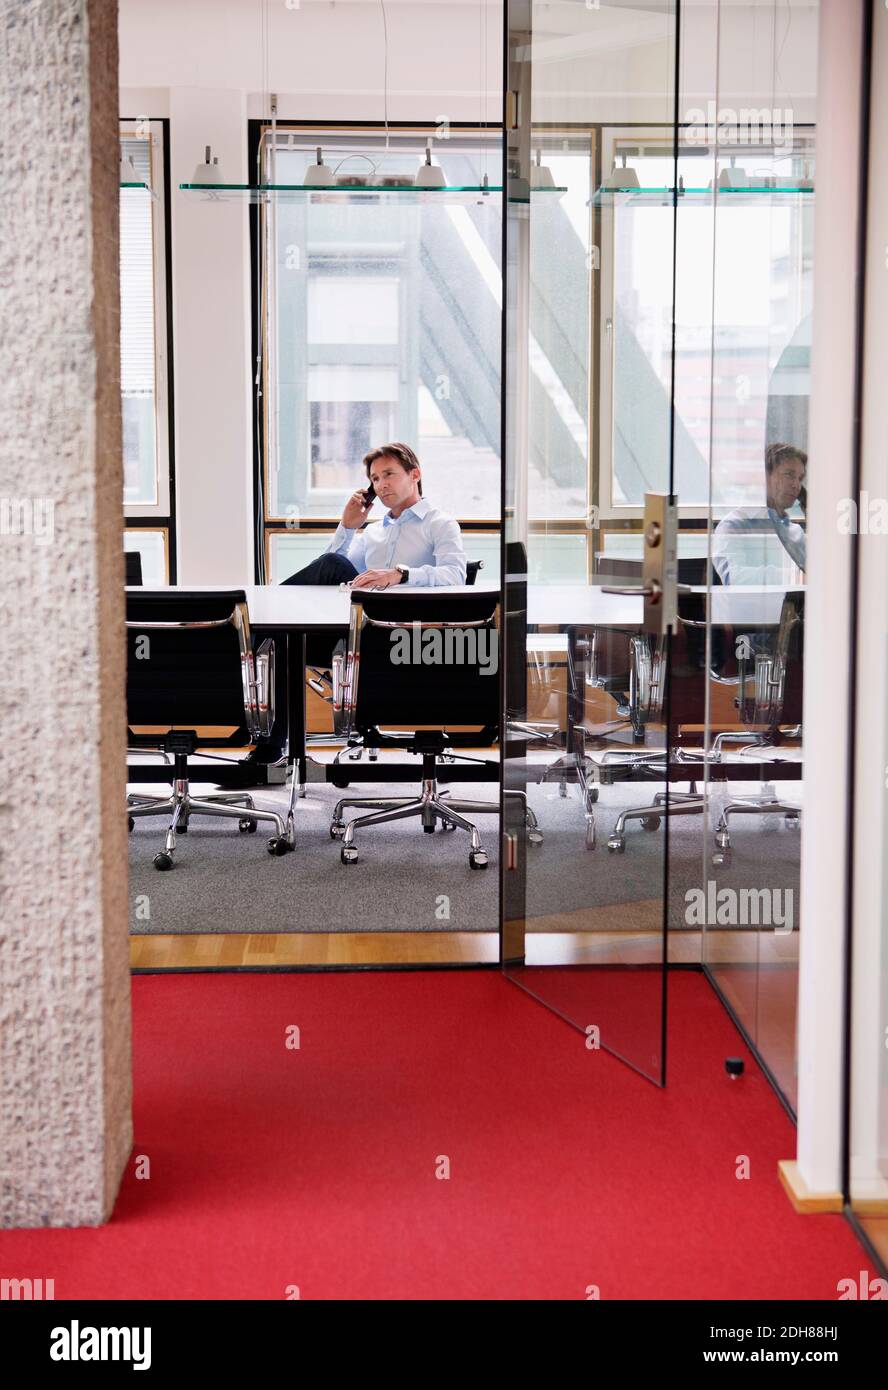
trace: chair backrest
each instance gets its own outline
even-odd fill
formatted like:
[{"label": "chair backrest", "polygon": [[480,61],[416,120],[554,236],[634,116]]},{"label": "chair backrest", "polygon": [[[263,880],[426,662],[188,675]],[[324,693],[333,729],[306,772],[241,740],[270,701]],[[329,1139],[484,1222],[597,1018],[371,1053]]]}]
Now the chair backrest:
[{"label": "chair backrest", "polygon": [[140,725],[171,726],[192,731],[199,726],[226,726],[236,731],[226,740],[216,736],[198,739],[198,743],[230,742],[236,745],[250,742],[258,723],[254,717],[255,681],[250,693],[253,666],[246,599],[243,589],[210,593],[172,588],[127,595],[127,717],[130,728]]},{"label": "chair backrest", "polygon": [[140,551],[125,551],[125,585],[130,586],[139,586],[143,585],[142,557]]},{"label": "chair backrest", "polygon": [[[455,594],[439,588],[422,593],[352,591],[351,620],[344,692],[348,727],[362,734],[383,724],[413,731],[423,726],[451,729],[458,725],[485,730],[485,742],[494,741],[499,723],[499,593]],[[454,734],[450,742],[466,745],[480,741],[476,735]]]}]

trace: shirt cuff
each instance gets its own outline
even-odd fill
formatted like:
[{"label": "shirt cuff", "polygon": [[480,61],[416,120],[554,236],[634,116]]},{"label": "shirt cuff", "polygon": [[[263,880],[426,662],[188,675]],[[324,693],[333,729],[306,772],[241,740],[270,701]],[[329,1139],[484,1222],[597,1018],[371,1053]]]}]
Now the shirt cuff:
[{"label": "shirt cuff", "polygon": [[340,523],[330,543],[329,550],[335,553],[349,546],[355,534],[355,530],[346,528],[342,523]]}]

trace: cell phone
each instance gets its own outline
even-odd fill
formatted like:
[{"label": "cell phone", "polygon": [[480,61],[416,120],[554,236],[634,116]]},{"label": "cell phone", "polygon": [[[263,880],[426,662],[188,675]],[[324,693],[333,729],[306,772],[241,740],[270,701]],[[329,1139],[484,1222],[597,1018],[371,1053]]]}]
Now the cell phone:
[{"label": "cell phone", "polygon": [[370,486],[363,490],[363,498],[365,507],[370,507],[375,499],[376,497],[375,488],[371,481]]}]

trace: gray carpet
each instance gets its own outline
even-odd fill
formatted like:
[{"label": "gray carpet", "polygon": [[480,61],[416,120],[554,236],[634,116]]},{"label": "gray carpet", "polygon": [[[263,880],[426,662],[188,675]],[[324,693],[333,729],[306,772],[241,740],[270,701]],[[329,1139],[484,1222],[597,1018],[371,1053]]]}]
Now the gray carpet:
[{"label": "gray carpet", "polygon": [[[297,809],[297,850],[279,859],[267,854],[265,828],[254,835],[240,835],[236,824],[199,817],[178,841],[175,870],[162,874],[153,868],[152,855],[163,846],[165,828],[159,818],[138,819],[130,838],[131,930],[138,934],[333,931],[495,931],[498,927],[498,818],[487,814],[477,820],[491,863],[485,872],[471,872],[468,862],[469,837],[463,832],[423,834],[418,821],[395,822],[368,830],[358,837],[359,864],[345,868],[327,831],[333,806],[341,793],[324,782],[313,779]],[[663,884],[664,831],[644,832],[638,822],[627,824],[625,853],[609,854],[605,843],[621,808],[644,805],[656,786],[625,784],[602,787],[596,809],[598,844],[592,852],[585,848],[585,822],[576,787],[563,800],[554,783],[529,787],[529,799],[544,833],[544,843],[528,852],[527,915],[542,930],[637,930],[658,923]],[[782,817],[739,817],[732,822],[733,851],[730,865],[707,872],[719,887],[793,890],[797,922],[800,835],[784,826]],[[671,823],[670,928],[686,927],[686,890],[704,886],[702,816],[675,817]],[[497,784],[453,784],[454,796],[495,801]],[[353,790],[371,795],[410,795],[413,784],[368,784]],[[285,789],[276,787],[256,792],[257,805],[273,808],[286,803]],[[781,790],[794,800],[800,785],[786,784]],[[720,803],[713,799],[709,823],[714,825]],[[323,769],[312,767],[311,777],[322,778]]]},{"label": "gray carpet", "polygon": [[[487,871],[471,871],[468,860],[470,837],[464,831],[423,833],[419,819],[383,824],[358,835],[359,863],[346,867],[341,864],[339,844],[330,839],[328,828],[336,801],[347,793],[311,779],[304,798],[297,802],[297,842],[295,851],[277,859],[267,853],[266,842],[273,829],[261,826],[256,834],[240,834],[236,823],[207,817],[193,819],[187,835],[178,837],[173,871],[157,872],[152,856],[163,847],[166,826],[160,817],[137,818],[129,840],[131,930],[138,934],[326,931],[496,931],[498,927],[498,815],[478,815],[476,819],[489,860]],[[364,784],[350,788],[356,795],[406,797],[419,791],[413,784]],[[498,801],[497,783],[453,785],[453,798]],[[258,808],[284,809],[288,797],[282,786],[257,790],[253,795]],[[195,794],[211,789],[194,783]],[[324,775],[314,766],[310,778]],[[347,819],[363,813],[346,811]]]},{"label": "gray carpet", "polygon": [[[621,909],[612,922],[595,924],[609,931],[649,926],[650,912],[645,906],[662,898],[665,850],[664,821],[656,831],[646,832],[639,821],[627,821],[624,852],[616,855],[607,850],[607,839],[621,810],[648,805],[661,786],[637,783],[602,786],[595,808],[597,847],[590,851],[584,848],[584,819],[576,788],[569,787],[568,799],[558,797],[556,783],[529,788],[529,799],[547,836],[542,847],[530,854],[527,881],[527,910],[529,918],[546,918],[613,906]],[[792,890],[797,922],[799,900],[800,832],[785,827],[783,817],[770,816],[732,816],[730,863],[716,869],[710,865],[707,874],[719,887]],[[687,890],[704,888],[704,838],[710,855],[715,847],[712,830],[704,836],[704,816],[697,814],[670,819],[669,927],[676,930],[686,926]],[[713,829],[727,794],[721,791],[711,796],[707,823]],[[753,784],[738,784],[730,790],[730,797],[754,794],[759,789]],[[778,786],[792,802],[797,797],[799,783]],[[642,905],[640,913],[631,911],[634,904]]]}]

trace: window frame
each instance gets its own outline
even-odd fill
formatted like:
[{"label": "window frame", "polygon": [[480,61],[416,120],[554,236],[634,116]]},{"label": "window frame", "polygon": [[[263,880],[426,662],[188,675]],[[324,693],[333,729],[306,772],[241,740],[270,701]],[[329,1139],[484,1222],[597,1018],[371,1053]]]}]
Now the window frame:
[{"label": "window frame", "polygon": [[[621,529],[605,523],[635,523],[640,527],[644,514],[644,505],[615,503],[613,496],[613,332],[610,344],[606,346],[607,322],[615,320],[615,263],[612,219],[602,219],[600,208],[597,215],[601,268],[600,301],[598,324],[598,426],[596,431],[599,460],[599,513],[604,529]],[[671,124],[637,124],[600,126],[603,168],[612,169],[619,146],[641,143],[662,147],[664,154],[672,155],[674,144]],[[731,510],[731,506],[706,503],[682,503],[679,499],[678,516],[689,521],[702,521],[711,515],[714,524]],[[743,144],[716,146],[694,146],[702,160],[719,162],[734,153],[740,155],[746,152]],[[804,122],[793,127],[811,143],[810,158],[816,158],[815,127]],[[679,127],[679,158],[683,151],[681,132],[688,124],[682,122]],[[710,205],[714,216],[717,203],[714,193]],[[706,177],[715,177],[711,168]],[[708,461],[711,478],[711,457]]]},{"label": "window frame", "polygon": [[[267,202],[258,201],[249,208],[252,299],[252,385],[254,412],[253,449],[254,572],[256,583],[269,583],[271,537],[292,530],[285,515],[274,515],[268,510],[269,476],[272,448],[266,446],[273,435],[269,416],[271,393],[268,388],[269,376],[274,370],[274,334],[270,332],[274,267],[266,264],[267,230],[266,219]],[[301,120],[280,118],[273,124],[278,134],[291,132],[303,137],[321,132],[377,134],[383,139],[386,127],[378,122]],[[263,137],[273,129],[272,122],[265,118],[248,120],[248,176],[253,183],[262,183]],[[465,136],[502,136],[502,122],[494,121],[482,125],[477,122],[450,122],[448,129]],[[300,532],[334,531],[341,517],[341,508],[325,516],[298,517]],[[472,533],[500,533],[500,517],[458,519],[467,542]],[[434,123],[410,122],[389,122],[389,131],[433,139],[440,128]],[[495,148],[491,162],[491,182],[498,181],[501,164],[501,148]],[[400,315],[405,311],[401,296]]]},{"label": "window frame", "polygon": [[156,503],[123,503],[125,530],[132,533],[146,528],[164,534],[165,563],[169,583],[175,584],[177,570],[176,541],[174,401],[171,226],[170,221],[170,118],[140,117],[120,117],[119,139],[150,139],[150,193],[152,216],[155,387],[154,391],[156,492]]}]

